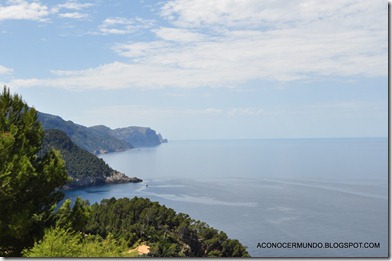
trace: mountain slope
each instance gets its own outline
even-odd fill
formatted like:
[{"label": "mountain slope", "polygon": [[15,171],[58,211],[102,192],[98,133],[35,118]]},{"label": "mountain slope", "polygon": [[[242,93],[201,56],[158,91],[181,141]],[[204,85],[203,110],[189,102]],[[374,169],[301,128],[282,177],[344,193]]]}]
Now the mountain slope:
[{"label": "mountain slope", "polygon": [[243,257],[250,257],[246,249],[238,240],[230,239],[226,233],[217,230],[200,221],[193,220],[187,214],[181,213],[177,213],[172,209],[159,204],[158,202],[152,202],[148,199],[135,197],[131,199],[125,198],[116,199],[114,197],[102,200],[100,204],[96,203],[91,206],[91,214],[86,225],[82,231],[86,234],[98,234],[103,237],[111,234],[127,240],[131,246],[143,242],[150,247],[149,252],[147,257]]},{"label": "mountain slope", "polygon": [[91,127],[87,127],[68,121],[63,120],[61,117],[39,112],[39,120],[45,129],[58,129],[63,131],[80,147],[92,153],[97,154],[122,151],[134,148],[135,147],[146,147],[155,146],[168,141],[162,138],[162,136],[150,128],[146,127],[133,127],[121,128],[113,130],[107,127],[102,125]]},{"label": "mountain slope", "polygon": [[38,112],[38,119],[42,124],[45,130],[52,129],[56,129],[64,131],[77,145],[83,149],[95,154],[98,154],[110,152],[123,151],[134,147],[109,135],[98,135],[90,130],[90,129],[84,126],[76,124],[71,121],[64,121],[61,117],[53,115]]},{"label": "mountain slope", "polygon": [[97,185],[112,183],[138,182],[142,181],[136,178],[129,178],[124,174],[112,169],[101,159],[91,153],[84,150],[79,147],[67,136],[65,132],[54,129],[49,130],[45,130],[42,148],[42,152],[44,153],[52,148],[59,150],[66,164],[67,174],[73,178],[73,182],[68,186],[72,188],[79,187]]}]

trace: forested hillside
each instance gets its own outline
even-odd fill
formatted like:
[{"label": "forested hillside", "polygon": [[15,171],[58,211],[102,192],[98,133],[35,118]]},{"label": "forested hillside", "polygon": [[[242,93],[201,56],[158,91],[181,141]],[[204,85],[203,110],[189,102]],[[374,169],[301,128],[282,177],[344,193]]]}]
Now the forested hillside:
[{"label": "forested hillside", "polygon": [[79,147],[62,131],[54,129],[49,130],[45,130],[44,135],[41,153],[46,153],[52,148],[59,150],[65,162],[67,173],[73,179],[71,183],[67,185],[72,188],[110,183],[137,182],[142,181],[136,178],[130,178],[108,166],[103,160]]},{"label": "forested hillside", "polygon": [[[47,232],[46,237],[42,242],[37,244],[30,250],[25,251],[25,256],[45,256],[49,257],[61,256],[65,257],[86,256],[96,256],[99,246],[106,245],[108,253],[102,253],[101,256],[134,256],[132,249],[142,244],[150,248],[146,256],[157,257],[249,257],[246,248],[237,240],[229,239],[225,233],[210,227],[205,223],[191,219],[188,215],[181,213],[177,214],[174,210],[147,199],[136,197],[132,199],[125,198],[119,199],[112,198],[102,200],[100,204],[96,203],[89,207],[78,199],[75,205],[76,211],[69,208],[69,201],[56,213],[57,227]],[[71,222],[63,222],[67,219]],[[86,251],[87,247],[91,251]]]}]

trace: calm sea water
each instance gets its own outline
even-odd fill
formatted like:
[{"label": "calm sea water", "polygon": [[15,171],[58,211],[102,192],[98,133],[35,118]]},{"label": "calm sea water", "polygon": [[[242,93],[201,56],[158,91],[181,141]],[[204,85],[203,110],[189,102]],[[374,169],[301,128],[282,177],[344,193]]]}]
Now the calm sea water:
[{"label": "calm sea water", "polygon": [[[360,256],[383,257],[388,256],[388,138],[366,138],[361,139],[296,139],[262,140],[186,141],[172,141],[154,148],[143,148],[101,156],[110,166],[131,176],[136,176],[143,179],[144,183],[108,185],[66,192],[68,198],[79,196],[93,203],[105,198],[116,197],[146,197],[205,222],[213,227],[226,232],[231,238],[235,238],[248,247],[249,253],[255,257],[356,257]],[[328,243],[338,248],[270,248],[257,246],[273,243],[289,243]],[[360,248],[359,244],[355,244],[350,247],[341,243],[379,243],[380,248]]]}]

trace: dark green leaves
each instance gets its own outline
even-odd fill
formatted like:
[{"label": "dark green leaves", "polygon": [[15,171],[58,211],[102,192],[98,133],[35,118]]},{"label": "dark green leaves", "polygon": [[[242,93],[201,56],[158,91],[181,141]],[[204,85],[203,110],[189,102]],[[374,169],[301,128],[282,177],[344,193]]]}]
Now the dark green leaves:
[{"label": "dark green leaves", "polygon": [[29,108],[25,102],[17,95],[11,95],[9,90],[5,86],[0,98],[0,205],[0,256],[17,256],[24,247],[32,245],[35,239],[40,237],[43,232],[43,228],[51,215],[53,207],[63,196],[57,189],[65,184],[67,178],[64,163],[59,153],[52,150],[39,158],[38,153],[41,149],[43,130],[37,119],[37,111],[33,108]]},{"label": "dark green leaves", "polygon": [[238,257],[249,256],[245,248],[236,240],[229,239],[226,234],[210,227],[205,223],[191,219],[188,215],[182,213],[176,214],[174,210],[161,205],[156,202],[152,202],[148,199],[138,198],[136,197],[132,199],[125,198],[119,199],[114,198],[102,200],[100,204],[93,204],[91,207],[91,216],[84,230],[85,233],[98,234],[104,237],[110,233],[117,237],[126,239],[131,245],[140,242],[147,242],[151,249],[150,255],[160,257],[194,256],[197,257],[209,256]]}]

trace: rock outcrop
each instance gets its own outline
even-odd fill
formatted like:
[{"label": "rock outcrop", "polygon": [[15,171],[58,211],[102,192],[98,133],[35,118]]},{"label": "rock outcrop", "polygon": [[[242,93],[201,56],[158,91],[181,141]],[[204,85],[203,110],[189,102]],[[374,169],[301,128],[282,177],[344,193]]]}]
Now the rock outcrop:
[{"label": "rock outcrop", "polygon": [[106,178],[105,183],[110,184],[129,183],[138,183],[144,181],[136,177],[131,178],[125,175],[125,174],[118,171],[114,171],[111,176],[107,177]]}]

